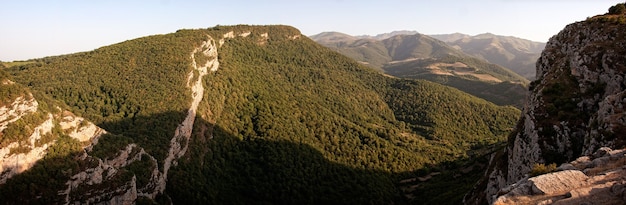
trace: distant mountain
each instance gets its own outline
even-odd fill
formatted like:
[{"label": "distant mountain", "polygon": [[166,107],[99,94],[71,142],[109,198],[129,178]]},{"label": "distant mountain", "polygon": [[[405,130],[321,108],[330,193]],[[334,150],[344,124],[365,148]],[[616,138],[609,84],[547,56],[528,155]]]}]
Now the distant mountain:
[{"label": "distant mountain", "polygon": [[[460,50],[452,47],[444,42],[423,34],[402,35],[398,34],[382,40],[358,37],[350,38],[344,34],[333,32],[327,32],[312,36],[312,39],[325,46],[337,51],[362,63],[385,72],[393,76],[405,78],[423,79],[451,86],[500,105],[514,105],[520,108],[527,91],[525,86],[529,81],[508,69],[464,53]],[[350,39],[345,41],[340,41],[336,39]],[[392,33],[379,36],[391,35]]]},{"label": "distant mountain", "polygon": [[460,39],[471,37],[470,35],[460,33],[456,32],[458,33],[446,34],[434,34],[428,35],[436,39],[446,42],[452,42],[456,41]]},{"label": "distant mountain", "polygon": [[351,36],[350,35],[338,32],[324,32],[316,35],[310,36],[310,38],[316,41],[323,42],[327,44],[341,43],[348,42],[352,42],[357,40],[360,38]]},{"label": "distant mountain", "polygon": [[[387,76],[314,42],[290,26],[220,26],[206,29],[180,30],[174,33],[143,37],[80,53],[42,58],[22,63],[10,63],[0,71],[0,110],[10,110],[0,114],[0,134],[0,203],[13,204],[330,204],[459,204],[463,196],[482,174],[483,157],[505,140],[521,111],[510,106],[499,106],[453,88],[423,80],[403,79]],[[428,55],[440,52],[397,46],[388,49],[397,57],[403,52]],[[73,140],[73,131],[106,130],[107,134]],[[38,152],[29,169],[20,153]],[[47,119],[52,123],[44,133],[35,129]],[[42,107],[42,113],[30,116]],[[405,39],[417,43],[419,39]]]},{"label": "distant mountain", "polygon": [[486,60],[491,63],[497,64],[510,69],[515,72],[530,80],[535,79],[535,64],[546,44],[510,36],[501,36],[488,33],[471,36],[463,34],[455,33],[453,34],[431,35],[433,37],[443,41],[456,48],[466,53],[480,58]]},{"label": "distant mountain", "polygon": [[349,35],[337,32],[325,32],[309,37],[313,40],[325,46],[356,60],[361,63],[380,70],[384,64],[392,60],[385,46],[381,41],[375,39],[354,37]]},{"label": "distant mountain", "polygon": [[418,32],[416,31],[403,30],[401,31],[393,31],[389,33],[378,34],[374,36],[366,35],[355,36],[358,38],[368,38],[378,40],[383,40],[394,36],[401,35],[411,35],[418,34]]}]

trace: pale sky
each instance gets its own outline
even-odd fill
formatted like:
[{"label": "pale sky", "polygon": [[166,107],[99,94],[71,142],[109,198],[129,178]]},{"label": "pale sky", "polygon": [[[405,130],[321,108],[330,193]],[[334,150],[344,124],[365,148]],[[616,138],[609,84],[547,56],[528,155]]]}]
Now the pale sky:
[{"label": "pale sky", "polygon": [[535,41],[545,42],[569,23],[584,20],[588,17],[606,13],[609,7],[624,1],[620,0],[423,0],[259,0],[204,0],[48,0],[0,0],[0,61],[24,60],[91,50],[104,46],[148,35],[171,33],[183,28],[205,28],[217,25],[249,24],[256,25],[281,24],[294,26],[307,36],[326,31],[336,31],[353,35],[373,35],[399,30],[413,30],[425,34],[441,34],[458,32],[473,35],[489,32],[499,35],[514,36]]}]

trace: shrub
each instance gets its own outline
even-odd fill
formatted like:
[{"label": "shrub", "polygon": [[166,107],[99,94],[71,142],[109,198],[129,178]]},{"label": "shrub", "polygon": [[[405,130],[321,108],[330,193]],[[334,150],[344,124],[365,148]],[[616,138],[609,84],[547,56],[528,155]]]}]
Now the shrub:
[{"label": "shrub", "polygon": [[530,176],[532,177],[544,174],[549,173],[556,171],[556,164],[554,163],[552,163],[546,166],[545,164],[541,163],[536,163],[538,164],[534,164],[532,169],[530,172]]}]

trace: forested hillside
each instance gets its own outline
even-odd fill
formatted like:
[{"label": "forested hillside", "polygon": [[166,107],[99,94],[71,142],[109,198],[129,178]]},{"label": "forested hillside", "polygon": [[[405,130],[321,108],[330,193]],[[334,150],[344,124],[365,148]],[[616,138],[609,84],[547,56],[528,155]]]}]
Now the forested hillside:
[{"label": "forested hillside", "polygon": [[[5,69],[16,82],[65,103],[71,111],[92,121],[112,134],[102,138],[89,154],[105,158],[134,142],[158,162],[158,171],[163,171],[172,138],[181,126],[196,92],[188,90],[189,82],[201,78],[203,95],[198,107],[190,141],[179,143],[187,150],[166,175],[167,187],[164,193],[155,197],[140,194],[136,202],[165,202],[202,204],[215,203],[360,204],[446,202],[456,205],[467,189],[454,189],[456,198],[436,199],[432,196],[411,193],[424,199],[404,196],[408,191],[401,189],[400,181],[425,175],[448,164],[473,159],[472,153],[481,153],[504,141],[519,115],[519,110],[509,106],[501,107],[452,88],[421,80],[410,80],[387,77],[351,59],[322,46],[304,36],[296,29],[286,26],[219,26],[206,29],[180,30],[175,33],[140,38],[82,53],[37,59],[30,63],[11,66]],[[136,181],[137,191],[151,185],[152,163],[141,160],[115,182],[98,186],[120,186],[131,179]],[[217,59],[219,65],[205,76],[194,70],[195,65],[202,65]],[[202,41],[213,43],[206,52],[215,52],[218,58],[202,55],[194,49],[203,46]],[[477,176],[459,182],[458,187],[472,186]],[[25,200],[4,195],[4,199],[17,204]],[[35,197],[38,193],[25,193],[21,197]],[[43,186],[43,182],[32,182],[34,187]],[[442,184],[459,180],[447,179]]]}]

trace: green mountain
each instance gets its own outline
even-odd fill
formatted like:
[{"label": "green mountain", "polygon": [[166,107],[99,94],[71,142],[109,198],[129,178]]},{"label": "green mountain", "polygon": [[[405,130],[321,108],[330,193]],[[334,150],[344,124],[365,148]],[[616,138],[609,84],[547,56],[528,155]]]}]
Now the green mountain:
[{"label": "green mountain", "polygon": [[472,36],[462,36],[455,34],[432,35],[432,37],[439,39],[460,50],[468,54],[472,55],[490,62],[510,69],[514,72],[530,80],[534,80],[536,71],[535,64],[546,44],[509,36],[501,36],[488,33]]},{"label": "green mountain", "polygon": [[430,34],[429,36],[447,43],[452,42],[454,42],[460,39],[471,37],[471,36],[466,34],[455,32],[457,33],[445,34]]},{"label": "green mountain", "polygon": [[[509,106],[498,106],[453,88],[422,80],[401,79],[385,76],[351,59],[320,45],[288,26],[219,26],[206,29],[180,30],[175,33],[139,38],[81,53],[37,59],[5,68],[6,78],[44,98],[50,98],[73,113],[105,130],[106,134],[91,137],[67,153],[44,157],[27,170],[0,182],[0,202],[11,204],[103,203],[248,204],[252,203],[323,204],[404,203],[423,204],[441,203],[456,204],[481,175],[480,166],[486,164],[485,154],[502,144],[521,111]],[[29,127],[28,123],[8,126]]]},{"label": "green mountain", "polygon": [[527,92],[526,86],[529,81],[506,68],[469,55],[443,42],[429,36],[420,34],[406,35],[394,35],[390,34],[381,36],[391,36],[383,40],[377,40],[373,38],[352,38],[348,35],[334,32],[328,32],[312,36],[317,42],[371,67],[381,70],[390,75],[403,78],[423,79],[454,87],[468,93],[500,105],[514,105],[521,109],[523,100]]}]

